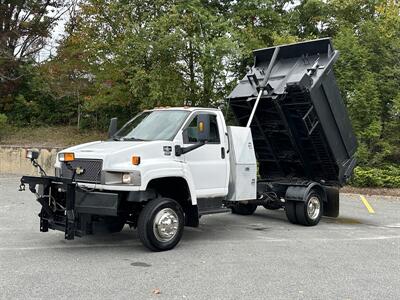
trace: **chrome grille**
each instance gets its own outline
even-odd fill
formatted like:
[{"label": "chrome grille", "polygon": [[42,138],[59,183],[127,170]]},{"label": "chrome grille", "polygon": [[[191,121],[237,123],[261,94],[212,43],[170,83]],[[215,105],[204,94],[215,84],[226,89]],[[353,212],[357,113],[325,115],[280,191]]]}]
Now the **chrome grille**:
[{"label": "chrome grille", "polygon": [[[75,175],[75,180],[79,182],[97,183],[101,183],[102,160],[94,159],[77,159],[69,163],[73,169],[79,168],[82,172],[80,175],[79,172]],[[62,163],[61,173],[61,177],[67,178],[71,178],[73,174],[72,170],[68,169],[66,163]]]}]

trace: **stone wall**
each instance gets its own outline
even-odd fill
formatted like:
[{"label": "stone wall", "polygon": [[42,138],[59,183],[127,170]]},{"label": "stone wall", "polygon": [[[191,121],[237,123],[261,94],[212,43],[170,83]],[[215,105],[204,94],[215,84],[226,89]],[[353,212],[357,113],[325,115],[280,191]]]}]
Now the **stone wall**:
[{"label": "stone wall", "polygon": [[[38,175],[36,168],[33,167],[31,163],[26,157],[26,152],[29,147],[6,145],[0,145],[0,173],[3,174],[31,175]],[[54,165],[56,158],[56,154],[63,148],[35,148],[31,147],[40,151],[40,154],[38,160],[39,163],[44,169],[48,175],[54,175]]]}]

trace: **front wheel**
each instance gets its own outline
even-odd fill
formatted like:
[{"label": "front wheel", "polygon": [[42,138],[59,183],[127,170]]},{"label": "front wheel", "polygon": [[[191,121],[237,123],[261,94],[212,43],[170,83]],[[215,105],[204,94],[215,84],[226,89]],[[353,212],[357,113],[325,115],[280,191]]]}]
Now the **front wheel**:
[{"label": "front wheel", "polygon": [[144,246],[153,251],[164,251],[169,250],[175,247],[182,237],[184,225],[184,216],[182,208],[179,203],[171,199],[165,198],[159,198],[151,201],[144,207],[139,216],[138,223],[138,234],[140,239]]}]

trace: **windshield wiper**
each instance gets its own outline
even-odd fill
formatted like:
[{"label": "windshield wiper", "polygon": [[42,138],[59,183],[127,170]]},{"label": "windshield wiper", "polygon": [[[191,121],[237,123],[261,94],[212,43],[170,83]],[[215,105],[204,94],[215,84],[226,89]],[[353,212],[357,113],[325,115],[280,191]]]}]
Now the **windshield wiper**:
[{"label": "windshield wiper", "polygon": [[119,140],[128,141],[149,141],[147,140],[138,138],[132,137],[128,138],[123,138]]}]

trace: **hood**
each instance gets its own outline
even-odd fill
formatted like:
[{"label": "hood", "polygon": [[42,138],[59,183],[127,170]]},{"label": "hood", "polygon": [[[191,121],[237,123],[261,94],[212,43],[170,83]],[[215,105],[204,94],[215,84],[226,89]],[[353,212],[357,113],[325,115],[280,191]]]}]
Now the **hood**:
[{"label": "hood", "polygon": [[104,158],[108,154],[117,152],[131,148],[143,143],[145,142],[131,141],[98,141],[75,146],[65,149],[61,152],[74,152],[76,158]]},{"label": "hood", "polygon": [[103,169],[111,171],[114,170],[127,170],[127,167],[134,168],[131,163],[131,159],[132,155],[140,156],[142,162],[145,163],[151,159],[158,158],[169,158],[172,156],[165,156],[164,147],[168,146],[172,147],[173,143],[170,141],[98,141],[75,146],[63,150],[59,153],[68,152],[73,152],[76,159],[99,159],[103,160]]}]

